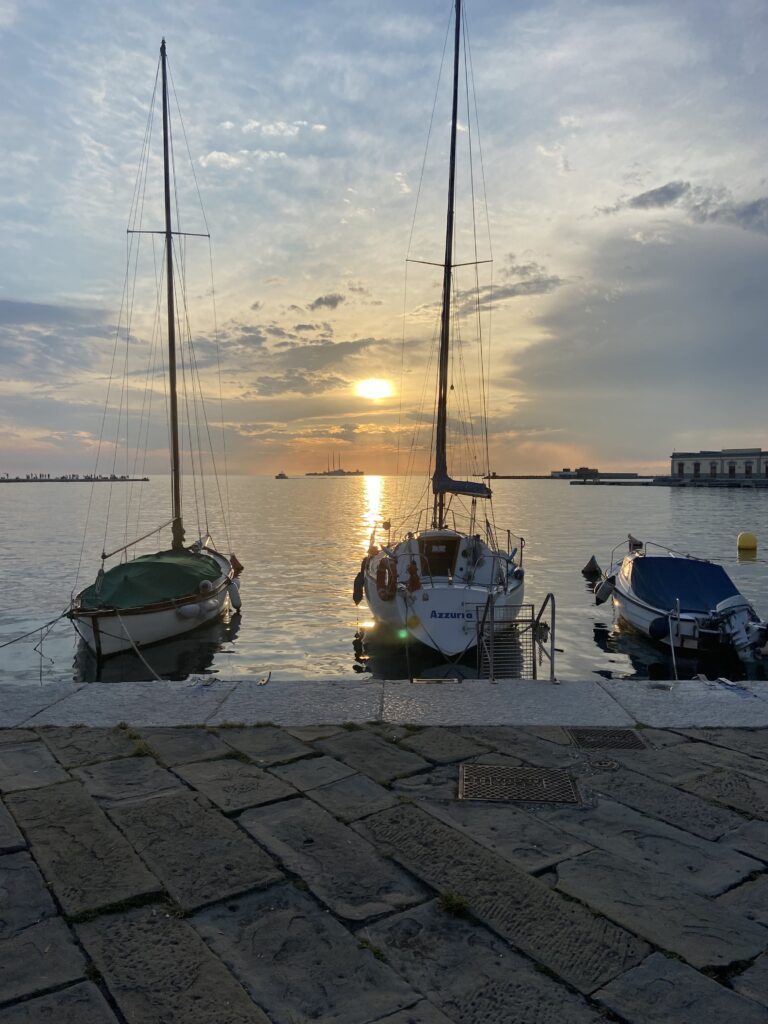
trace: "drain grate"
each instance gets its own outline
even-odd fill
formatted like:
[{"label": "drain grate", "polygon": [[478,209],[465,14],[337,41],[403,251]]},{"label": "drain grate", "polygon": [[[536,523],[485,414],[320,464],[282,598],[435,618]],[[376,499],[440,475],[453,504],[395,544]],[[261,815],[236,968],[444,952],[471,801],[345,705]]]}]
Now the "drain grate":
[{"label": "drain grate", "polygon": [[567,730],[576,745],[586,749],[645,749],[645,744],[639,735],[631,729],[621,729],[601,728],[597,729],[583,728],[572,728]]},{"label": "drain grate", "polygon": [[573,778],[563,769],[476,764],[461,764],[459,778],[459,799],[472,800],[580,804],[580,796]]}]

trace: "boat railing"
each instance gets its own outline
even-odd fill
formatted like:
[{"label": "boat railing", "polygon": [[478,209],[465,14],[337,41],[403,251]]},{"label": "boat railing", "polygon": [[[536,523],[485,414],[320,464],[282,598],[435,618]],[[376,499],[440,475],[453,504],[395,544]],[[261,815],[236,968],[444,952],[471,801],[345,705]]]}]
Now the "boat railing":
[{"label": "boat railing", "polygon": [[556,608],[554,594],[548,593],[537,613],[532,603],[514,607],[498,607],[490,596],[485,606],[477,606],[477,627],[478,675],[491,681],[501,678],[521,678],[538,679],[545,657],[549,665],[546,678],[555,683],[555,626]]},{"label": "boat railing", "polygon": [[636,545],[632,545],[628,538],[615,545],[611,552],[609,566],[612,567],[616,561],[616,553],[623,547],[629,545],[629,552],[633,551],[642,550],[643,554],[649,554],[649,548],[665,552],[670,555],[677,557],[686,558],[693,560],[706,561],[706,559],[702,559],[689,553],[680,551],[659,542],[651,541],[640,542]]}]

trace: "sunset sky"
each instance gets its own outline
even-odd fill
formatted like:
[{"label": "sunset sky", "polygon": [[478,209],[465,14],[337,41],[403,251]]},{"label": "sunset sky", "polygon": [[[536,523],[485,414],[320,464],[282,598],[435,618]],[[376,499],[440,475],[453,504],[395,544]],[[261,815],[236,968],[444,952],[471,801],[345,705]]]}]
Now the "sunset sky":
[{"label": "sunset sky", "polygon": [[[282,0],[216,2],[0,0],[0,132],[4,150],[0,168],[0,472],[90,472],[100,424],[125,269],[128,216],[162,36],[167,38],[170,64],[212,240],[224,402],[211,415],[225,430],[231,469],[248,474],[324,469],[331,452],[344,466],[381,474],[404,468],[396,450],[407,445],[425,380],[440,271],[411,264],[405,289],[405,261],[441,57],[452,6],[450,0]],[[672,450],[768,445],[765,417],[768,303],[768,8],[763,0],[640,2],[466,0],[494,262],[490,404],[491,467],[501,473],[532,473],[585,464],[605,469],[664,470]],[[435,262],[442,258],[448,128],[446,100],[439,99],[410,256]],[[203,274],[191,287],[190,315],[204,355],[213,330],[208,311],[196,315],[195,302],[208,288]],[[363,386],[368,379],[389,381],[391,395]],[[175,130],[177,161],[185,159],[181,129]],[[183,227],[205,230],[194,209]],[[207,274],[208,244],[201,240],[200,263]],[[492,252],[483,234],[478,259]],[[146,341],[137,312],[137,346]]]}]

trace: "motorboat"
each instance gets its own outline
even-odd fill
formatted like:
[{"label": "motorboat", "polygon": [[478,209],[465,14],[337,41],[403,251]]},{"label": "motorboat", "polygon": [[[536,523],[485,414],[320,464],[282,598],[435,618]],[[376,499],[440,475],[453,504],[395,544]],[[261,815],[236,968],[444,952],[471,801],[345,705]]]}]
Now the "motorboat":
[{"label": "motorboat", "polygon": [[655,542],[642,542],[630,534],[625,555],[616,558],[617,547],[612,553],[610,567],[593,589],[598,605],[610,598],[620,618],[638,632],[677,651],[722,654],[731,649],[746,663],[763,657],[768,639],[768,623],[761,620],[752,606],[720,564],[677,551]]}]

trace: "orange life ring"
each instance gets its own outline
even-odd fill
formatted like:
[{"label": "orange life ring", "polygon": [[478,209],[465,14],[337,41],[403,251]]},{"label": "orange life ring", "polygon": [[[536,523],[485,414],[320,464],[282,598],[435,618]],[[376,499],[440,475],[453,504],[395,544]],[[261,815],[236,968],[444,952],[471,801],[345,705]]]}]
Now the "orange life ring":
[{"label": "orange life ring", "polygon": [[397,564],[394,558],[386,557],[380,561],[377,571],[376,580],[378,596],[384,601],[390,601],[394,599],[397,587]]}]

